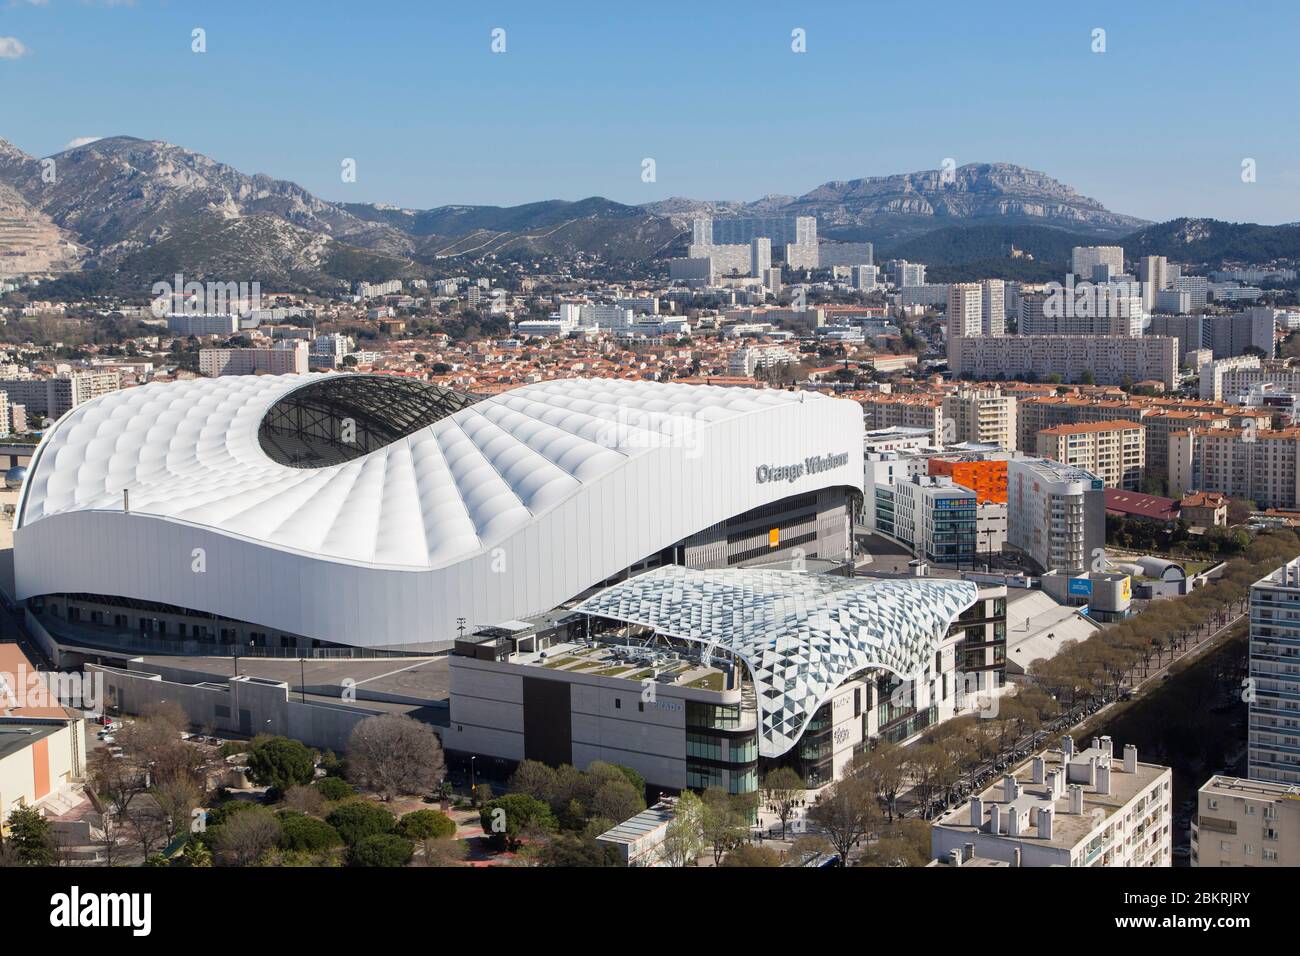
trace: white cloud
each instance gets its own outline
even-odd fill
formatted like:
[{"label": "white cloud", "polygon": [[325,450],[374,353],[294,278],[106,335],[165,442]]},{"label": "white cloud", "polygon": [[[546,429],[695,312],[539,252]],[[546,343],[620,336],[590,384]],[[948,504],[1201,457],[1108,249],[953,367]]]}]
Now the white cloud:
[{"label": "white cloud", "polygon": [[8,37],[0,36],[0,59],[17,59],[27,55],[30,51],[20,40],[15,37]]},{"label": "white cloud", "polygon": [[103,138],[99,136],[85,136],[75,138],[68,142],[62,149],[67,150],[90,144]]}]

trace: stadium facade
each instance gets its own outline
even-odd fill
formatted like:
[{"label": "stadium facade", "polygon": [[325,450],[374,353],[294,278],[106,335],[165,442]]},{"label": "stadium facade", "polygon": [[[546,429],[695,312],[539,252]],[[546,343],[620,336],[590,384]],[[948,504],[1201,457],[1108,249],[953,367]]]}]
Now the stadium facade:
[{"label": "stadium facade", "polygon": [[472,629],[535,615],[584,597],[640,571],[664,565],[722,569],[765,560],[850,558],[851,500],[862,491],[860,406],[821,394],[617,380],[564,380],[527,385],[483,399],[396,375],[237,376],[148,385],[102,396],[69,412],[47,433],[32,462],[14,521],[16,595],[45,620],[91,643],[192,653],[228,653],[229,644],[280,647],[296,654],[329,647],[428,650]]}]

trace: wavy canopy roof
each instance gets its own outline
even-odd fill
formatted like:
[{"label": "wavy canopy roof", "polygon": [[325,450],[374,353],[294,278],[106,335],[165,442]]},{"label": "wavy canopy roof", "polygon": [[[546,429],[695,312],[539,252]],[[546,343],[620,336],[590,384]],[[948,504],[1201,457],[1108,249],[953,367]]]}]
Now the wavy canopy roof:
[{"label": "wavy canopy roof", "polygon": [[[121,511],[128,491],[130,511],[190,523],[285,549],[338,561],[407,569],[436,569],[491,548],[536,517],[634,457],[668,446],[690,446],[699,431],[717,422],[792,403],[835,400],[816,394],[615,380],[560,380],[521,387],[460,408],[474,399],[389,376],[325,374],[295,376],[235,376],[148,385],[112,393],[73,409],[51,430],[36,455],[20,507],[19,528],[56,515],[79,511]],[[337,463],[293,459],[302,449],[268,448],[262,441],[269,416],[299,406],[321,415],[365,412],[369,445],[355,458]],[[280,441],[291,431],[276,421]],[[322,432],[337,447],[337,434]]]},{"label": "wavy canopy roof", "polygon": [[976,601],[978,590],[973,582],[922,578],[892,579],[853,579],[786,571],[739,569],[701,570],[666,565],[612,586],[576,607],[583,613],[649,627],[671,637],[723,648],[746,662],[757,691],[760,755],[777,758],[797,743],[816,710],[846,680],[866,668],[884,668],[907,680],[919,676],[946,635],[953,620]]}]

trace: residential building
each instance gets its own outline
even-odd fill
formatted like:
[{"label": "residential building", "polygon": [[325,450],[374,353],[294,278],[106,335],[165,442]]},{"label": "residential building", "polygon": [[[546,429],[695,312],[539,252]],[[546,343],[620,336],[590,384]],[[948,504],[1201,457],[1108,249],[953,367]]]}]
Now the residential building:
[{"label": "residential building", "polygon": [[1033,378],[1042,381],[1057,377],[1062,381],[1076,382],[1089,373],[1096,384],[1118,384],[1148,380],[1159,381],[1170,389],[1178,384],[1178,343],[1176,339],[1163,337],[1040,335],[1019,335],[999,337],[958,338],[949,367],[955,375],[969,374],[980,380]]},{"label": "residential building", "polygon": [[1059,426],[1038,432],[1037,454],[1068,466],[1085,470],[1100,478],[1107,487],[1137,490],[1141,482],[1145,459],[1144,426],[1127,421],[1118,420]]},{"label": "residential building", "polygon": [[1007,459],[988,459],[970,456],[945,457],[937,456],[928,459],[928,474],[948,477],[956,484],[972,489],[976,493],[979,503],[1007,503]]},{"label": "residential building", "polygon": [[1198,867],[1300,867],[1300,784],[1247,779],[1217,774],[1200,787],[1197,797],[1197,813],[1191,828],[1191,865]]},{"label": "residential building", "polygon": [[1252,427],[1200,428],[1170,433],[1168,441],[1168,470],[1169,494],[1177,498],[1193,491],[1217,492],[1232,498],[1254,501],[1261,508],[1294,509],[1300,502],[1300,428],[1293,427],[1271,430]]},{"label": "residential building", "polygon": [[168,330],[179,335],[190,336],[210,335],[231,336],[239,332],[240,322],[238,314],[199,314],[177,313],[166,316]]},{"label": "residential building", "polygon": [[1105,542],[1105,502],[1103,481],[1088,471],[1050,460],[1040,459],[1014,459],[1008,462],[1008,544],[1022,552],[1042,571],[1080,572],[1090,570]]},{"label": "residential building", "polygon": [[40,415],[55,421],[72,409],[86,402],[121,389],[121,377],[117,371],[69,373],[49,378],[11,379],[0,380],[0,391],[5,392],[11,404],[24,406],[28,415]]},{"label": "residential building", "polygon": [[932,443],[939,444],[943,438],[943,408],[942,399],[935,395],[875,395],[868,401],[862,401],[864,424],[867,432],[896,427],[927,429],[933,436]]},{"label": "residential building", "polygon": [[306,374],[309,370],[309,347],[306,341],[283,342],[272,348],[236,348],[226,349],[204,348],[199,351],[199,371],[204,375],[211,377],[227,375],[276,374]]},{"label": "residential building", "polygon": [[1121,275],[1124,271],[1124,254],[1121,246],[1077,246],[1072,249],[1071,262],[1071,273],[1082,279],[1091,280],[1098,265],[1108,266],[1112,275]]},{"label": "residential building", "polygon": [[1228,522],[1228,500],[1224,495],[1211,492],[1197,492],[1184,496],[1178,503],[1179,517],[1191,527],[1200,528],[1225,527]]},{"label": "residential building", "polygon": [[950,368],[955,360],[957,342],[963,338],[981,336],[982,327],[983,303],[983,289],[979,283],[955,283],[948,286],[946,317],[947,325],[947,345]]},{"label": "residential building", "polygon": [[1291,785],[1300,784],[1300,662],[1300,557],[1270,572],[1252,586],[1250,596],[1249,677],[1246,698],[1249,707],[1248,774],[1251,779]]},{"label": "residential building", "polygon": [[1014,396],[1002,394],[998,389],[962,389],[944,397],[942,405],[944,424],[943,443],[948,444],[967,442],[993,445],[1006,450],[1015,450],[1017,439],[1017,400]]},{"label": "residential building", "polygon": [[1110,737],[1094,738],[1089,748],[1076,752],[1072,738],[1066,736],[1060,749],[1045,749],[970,799],[967,805],[948,811],[931,826],[931,854],[934,859],[946,859],[958,865],[976,857],[1027,867],[1167,867],[1172,865],[1172,773],[1170,767],[1140,762],[1136,746],[1125,746],[1122,760],[1116,758]]}]

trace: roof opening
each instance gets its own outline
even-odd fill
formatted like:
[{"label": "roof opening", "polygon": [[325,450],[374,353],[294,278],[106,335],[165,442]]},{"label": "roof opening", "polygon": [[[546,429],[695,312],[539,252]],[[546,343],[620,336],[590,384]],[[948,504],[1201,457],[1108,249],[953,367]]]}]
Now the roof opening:
[{"label": "roof opening", "polygon": [[344,463],[385,447],[481,400],[481,397],[398,376],[343,374],[312,382],[287,394],[268,409],[260,424],[258,436],[261,449],[277,463],[294,468],[320,468]]}]

